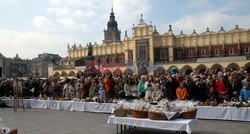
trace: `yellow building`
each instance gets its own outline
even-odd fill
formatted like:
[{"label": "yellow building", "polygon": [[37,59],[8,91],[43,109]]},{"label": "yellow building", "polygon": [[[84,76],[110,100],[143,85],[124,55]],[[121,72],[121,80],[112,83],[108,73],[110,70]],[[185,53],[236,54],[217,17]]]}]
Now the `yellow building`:
[{"label": "yellow building", "polygon": [[[178,36],[173,33],[171,25],[169,25],[169,29],[163,34],[158,33],[156,27],[151,24],[147,24],[143,19],[142,15],[138,25],[132,27],[132,37],[127,36],[127,30],[122,41],[119,33],[121,33],[118,29],[118,24],[115,20],[113,9],[110,14],[110,19],[107,25],[107,30],[104,31],[104,39],[102,44],[93,43],[93,54],[96,63],[103,66],[98,68],[104,73],[140,73],[147,74],[160,73],[171,70],[174,67],[180,71],[187,74],[193,71],[199,73],[208,68],[212,71],[216,70],[232,69],[245,71],[250,71],[250,29],[248,30],[240,28],[236,24],[235,28],[229,31],[225,31],[222,26],[218,32],[210,31],[208,27],[204,33],[199,34],[194,30],[191,35],[184,34],[182,30]],[[68,57],[62,60],[59,65],[49,66],[49,75],[72,76],[82,72],[86,68],[84,64],[84,57],[86,57],[88,53],[88,48],[80,46],[78,48],[75,43],[72,47],[68,46],[67,53]],[[79,64],[81,61],[83,64]]]}]

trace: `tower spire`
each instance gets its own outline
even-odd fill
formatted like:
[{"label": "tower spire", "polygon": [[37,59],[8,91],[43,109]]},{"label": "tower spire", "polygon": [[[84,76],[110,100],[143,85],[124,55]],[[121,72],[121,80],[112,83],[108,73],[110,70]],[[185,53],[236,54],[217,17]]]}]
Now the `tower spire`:
[{"label": "tower spire", "polygon": [[112,3],[111,11],[113,14],[113,5]]}]

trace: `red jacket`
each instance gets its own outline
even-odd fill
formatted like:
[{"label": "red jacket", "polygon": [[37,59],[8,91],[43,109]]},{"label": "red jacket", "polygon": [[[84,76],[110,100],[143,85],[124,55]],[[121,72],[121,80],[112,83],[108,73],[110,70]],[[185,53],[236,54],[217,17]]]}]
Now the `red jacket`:
[{"label": "red jacket", "polygon": [[228,87],[222,82],[224,81],[216,81],[216,85],[215,83],[216,87],[216,89],[218,94],[218,98],[220,98],[221,94],[221,92],[223,92],[227,93],[228,91]]},{"label": "red jacket", "polygon": [[111,82],[108,77],[105,77],[104,80],[104,84],[106,92],[110,92],[111,86]]}]

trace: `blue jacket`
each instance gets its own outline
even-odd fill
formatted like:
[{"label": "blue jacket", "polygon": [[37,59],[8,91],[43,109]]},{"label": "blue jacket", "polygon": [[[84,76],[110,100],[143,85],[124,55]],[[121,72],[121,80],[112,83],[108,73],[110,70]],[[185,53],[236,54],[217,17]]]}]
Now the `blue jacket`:
[{"label": "blue jacket", "polygon": [[240,93],[239,98],[240,101],[247,101],[250,97],[250,88],[243,88]]},{"label": "blue jacket", "polygon": [[145,86],[144,88],[145,82],[146,81],[140,81],[138,85],[138,97],[142,95],[140,94],[143,92],[145,92]]}]

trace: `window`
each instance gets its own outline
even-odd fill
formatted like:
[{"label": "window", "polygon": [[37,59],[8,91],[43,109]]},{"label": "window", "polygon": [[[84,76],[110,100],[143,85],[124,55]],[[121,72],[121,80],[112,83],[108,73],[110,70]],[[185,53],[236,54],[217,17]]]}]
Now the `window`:
[{"label": "window", "polygon": [[119,58],[119,62],[122,63],[123,61],[123,57],[121,55]]},{"label": "window", "polygon": [[166,50],[160,50],[160,59],[166,59]]},{"label": "window", "polygon": [[215,55],[218,56],[219,54],[219,49],[215,49]]},{"label": "window", "polygon": [[146,58],[146,45],[139,45],[139,58]]},{"label": "window", "polygon": [[128,54],[128,60],[132,60],[133,58],[133,51],[129,51]]},{"label": "window", "polygon": [[107,63],[111,62],[110,61],[109,57],[108,59],[107,57]]},{"label": "window", "polygon": [[111,57],[110,59],[110,63],[112,63],[113,62],[113,58]]},{"label": "window", "polygon": [[245,54],[248,54],[249,52],[249,47],[246,47],[245,50]]},{"label": "window", "polygon": [[192,51],[189,51],[188,54],[189,57],[192,57],[193,56]]},{"label": "window", "polygon": [[206,54],[205,50],[201,50],[201,56],[205,56]]},{"label": "window", "polygon": [[105,62],[104,61],[103,57],[102,59],[101,57],[101,63]]},{"label": "window", "polygon": [[233,48],[229,48],[229,55],[233,55],[234,53],[234,49]]},{"label": "window", "polygon": [[177,53],[177,57],[178,59],[182,58],[182,51],[178,51]]}]

